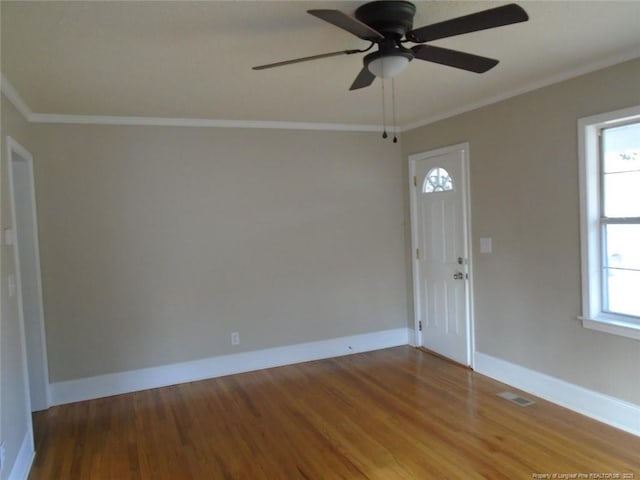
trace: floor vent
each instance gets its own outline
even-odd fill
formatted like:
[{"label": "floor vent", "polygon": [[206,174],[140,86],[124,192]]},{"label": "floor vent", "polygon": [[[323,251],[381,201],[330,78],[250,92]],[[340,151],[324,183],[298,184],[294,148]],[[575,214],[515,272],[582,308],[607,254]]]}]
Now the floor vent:
[{"label": "floor vent", "polygon": [[529,406],[535,404],[535,402],[529,399],[520,396],[512,392],[505,391],[498,394],[498,396],[507,400],[520,406]]}]

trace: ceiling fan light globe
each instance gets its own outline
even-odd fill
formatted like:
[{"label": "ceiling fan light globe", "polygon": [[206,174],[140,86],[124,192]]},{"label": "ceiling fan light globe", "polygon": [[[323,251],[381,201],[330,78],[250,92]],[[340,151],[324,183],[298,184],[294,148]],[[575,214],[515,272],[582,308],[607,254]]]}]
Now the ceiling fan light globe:
[{"label": "ceiling fan light globe", "polygon": [[370,72],[377,77],[382,78],[393,78],[403,72],[409,63],[410,59],[405,55],[388,55],[386,56],[382,56],[373,59],[368,62],[367,67]]}]

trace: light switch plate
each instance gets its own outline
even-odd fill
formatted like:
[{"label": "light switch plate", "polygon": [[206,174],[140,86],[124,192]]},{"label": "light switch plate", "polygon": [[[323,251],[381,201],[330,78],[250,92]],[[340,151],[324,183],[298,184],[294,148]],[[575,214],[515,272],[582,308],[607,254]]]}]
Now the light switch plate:
[{"label": "light switch plate", "polygon": [[488,237],[482,237],[478,240],[480,240],[480,253],[483,253],[488,254],[492,253],[492,238]]}]

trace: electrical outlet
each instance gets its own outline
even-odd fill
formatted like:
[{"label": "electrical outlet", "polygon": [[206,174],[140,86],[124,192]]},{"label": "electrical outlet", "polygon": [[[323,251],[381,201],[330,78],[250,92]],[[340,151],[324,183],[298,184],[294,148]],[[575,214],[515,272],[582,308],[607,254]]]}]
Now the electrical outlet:
[{"label": "electrical outlet", "polygon": [[234,345],[239,345],[240,341],[239,332],[232,332],[231,335],[231,344]]}]

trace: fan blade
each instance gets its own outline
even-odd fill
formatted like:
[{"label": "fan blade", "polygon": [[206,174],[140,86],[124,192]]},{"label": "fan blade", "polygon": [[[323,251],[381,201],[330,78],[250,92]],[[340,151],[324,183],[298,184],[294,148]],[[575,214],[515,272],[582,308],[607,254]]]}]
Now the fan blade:
[{"label": "fan blade", "polygon": [[526,12],[521,7],[516,4],[511,4],[486,10],[415,29],[406,34],[407,39],[416,43],[422,43],[434,40],[506,25],[527,21],[529,18]]},{"label": "fan blade", "polygon": [[416,58],[423,60],[453,67],[477,73],[484,73],[499,63],[498,60],[462,52],[429,45],[418,45],[411,48]]},{"label": "fan blade", "polygon": [[264,65],[256,66],[252,67],[253,70],[262,70],[286,65],[309,61],[319,59],[347,54],[347,55],[361,52],[358,50],[344,50],[340,51],[332,52],[299,58],[290,60],[282,61]]},{"label": "fan blade", "polygon": [[368,86],[372,84],[375,79],[375,75],[370,72],[366,66],[362,68],[362,69],[352,84],[349,90],[354,90],[363,88]]},{"label": "fan blade", "polygon": [[312,15],[345,30],[350,33],[364,40],[375,41],[384,39],[384,36],[380,33],[362,22],[338,10],[320,9],[306,11]]}]

